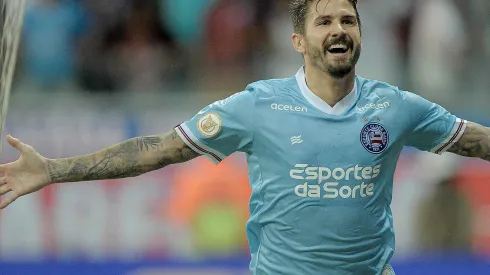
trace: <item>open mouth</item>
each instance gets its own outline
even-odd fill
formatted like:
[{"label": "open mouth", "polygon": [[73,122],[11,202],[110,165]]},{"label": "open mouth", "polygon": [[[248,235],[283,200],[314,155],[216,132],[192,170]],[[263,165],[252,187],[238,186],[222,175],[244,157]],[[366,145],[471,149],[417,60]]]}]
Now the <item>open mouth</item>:
[{"label": "open mouth", "polygon": [[340,44],[336,44],[331,46],[326,50],[330,53],[335,54],[341,54],[346,53],[349,49],[350,48],[346,45]]}]

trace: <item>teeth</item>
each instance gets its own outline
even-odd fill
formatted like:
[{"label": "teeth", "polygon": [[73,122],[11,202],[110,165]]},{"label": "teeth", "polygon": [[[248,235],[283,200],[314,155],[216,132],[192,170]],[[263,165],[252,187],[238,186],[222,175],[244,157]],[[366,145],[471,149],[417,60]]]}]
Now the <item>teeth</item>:
[{"label": "teeth", "polygon": [[334,44],[336,45],[331,45],[333,46],[329,47],[329,50],[336,49],[340,49],[347,50],[347,46],[346,45],[338,44]]}]

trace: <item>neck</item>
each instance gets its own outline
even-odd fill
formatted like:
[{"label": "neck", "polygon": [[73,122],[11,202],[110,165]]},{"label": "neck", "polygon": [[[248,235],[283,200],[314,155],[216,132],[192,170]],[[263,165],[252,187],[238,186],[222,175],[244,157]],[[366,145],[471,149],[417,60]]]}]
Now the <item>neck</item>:
[{"label": "neck", "polygon": [[305,67],[305,74],[306,82],[309,88],[312,92],[323,100],[331,106],[335,105],[347,95],[351,92],[354,86],[355,76],[355,71],[353,70],[346,76],[340,79],[332,77],[328,73],[324,72],[317,67],[306,64]]}]

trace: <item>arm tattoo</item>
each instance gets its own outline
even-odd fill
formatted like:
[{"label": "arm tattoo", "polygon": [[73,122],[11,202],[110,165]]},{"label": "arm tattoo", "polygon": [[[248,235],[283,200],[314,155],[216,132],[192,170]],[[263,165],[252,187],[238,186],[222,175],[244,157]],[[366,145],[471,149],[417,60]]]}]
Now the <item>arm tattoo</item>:
[{"label": "arm tattoo", "polygon": [[62,159],[54,159],[48,160],[47,166],[47,170],[50,182],[71,182],[121,178],[137,176],[147,172],[159,169],[172,164],[183,162],[193,159],[199,155],[185,144],[178,136],[175,131],[166,134],[157,136],[137,137],[112,146],[92,154],[78,157]]},{"label": "arm tattoo", "polygon": [[159,137],[142,137],[137,139],[137,143],[140,150],[141,151],[145,150],[147,151],[151,149],[154,149],[158,147],[161,140]]},{"label": "arm tattoo", "polygon": [[469,122],[462,136],[453,146],[448,149],[448,151],[462,156],[480,158],[485,160],[490,161],[490,129],[481,125],[474,123]]}]

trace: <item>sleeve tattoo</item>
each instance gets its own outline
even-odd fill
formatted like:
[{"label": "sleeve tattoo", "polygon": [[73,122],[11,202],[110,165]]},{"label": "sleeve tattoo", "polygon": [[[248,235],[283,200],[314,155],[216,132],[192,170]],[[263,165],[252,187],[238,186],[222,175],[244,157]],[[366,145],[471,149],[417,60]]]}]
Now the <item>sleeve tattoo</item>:
[{"label": "sleeve tattoo", "polygon": [[463,134],[459,140],[448,149],[448,151],[462,156],[480,158],[485,160],[490,161],[490,129],[481,125],[469,122]]},{"label": "sleeve tattoo", "polygon": [[177,132],[173,131],[163,135],[140,137],[134,138],[112,146],[95,153],[78,157],[62,159],[52,159],[47,161],[47,171],[50,182],[68,182],[123,178],[137,176],[147,172],[159,169],[172,164],[186,162],[200,155],[186,145],[176,133]]}]

